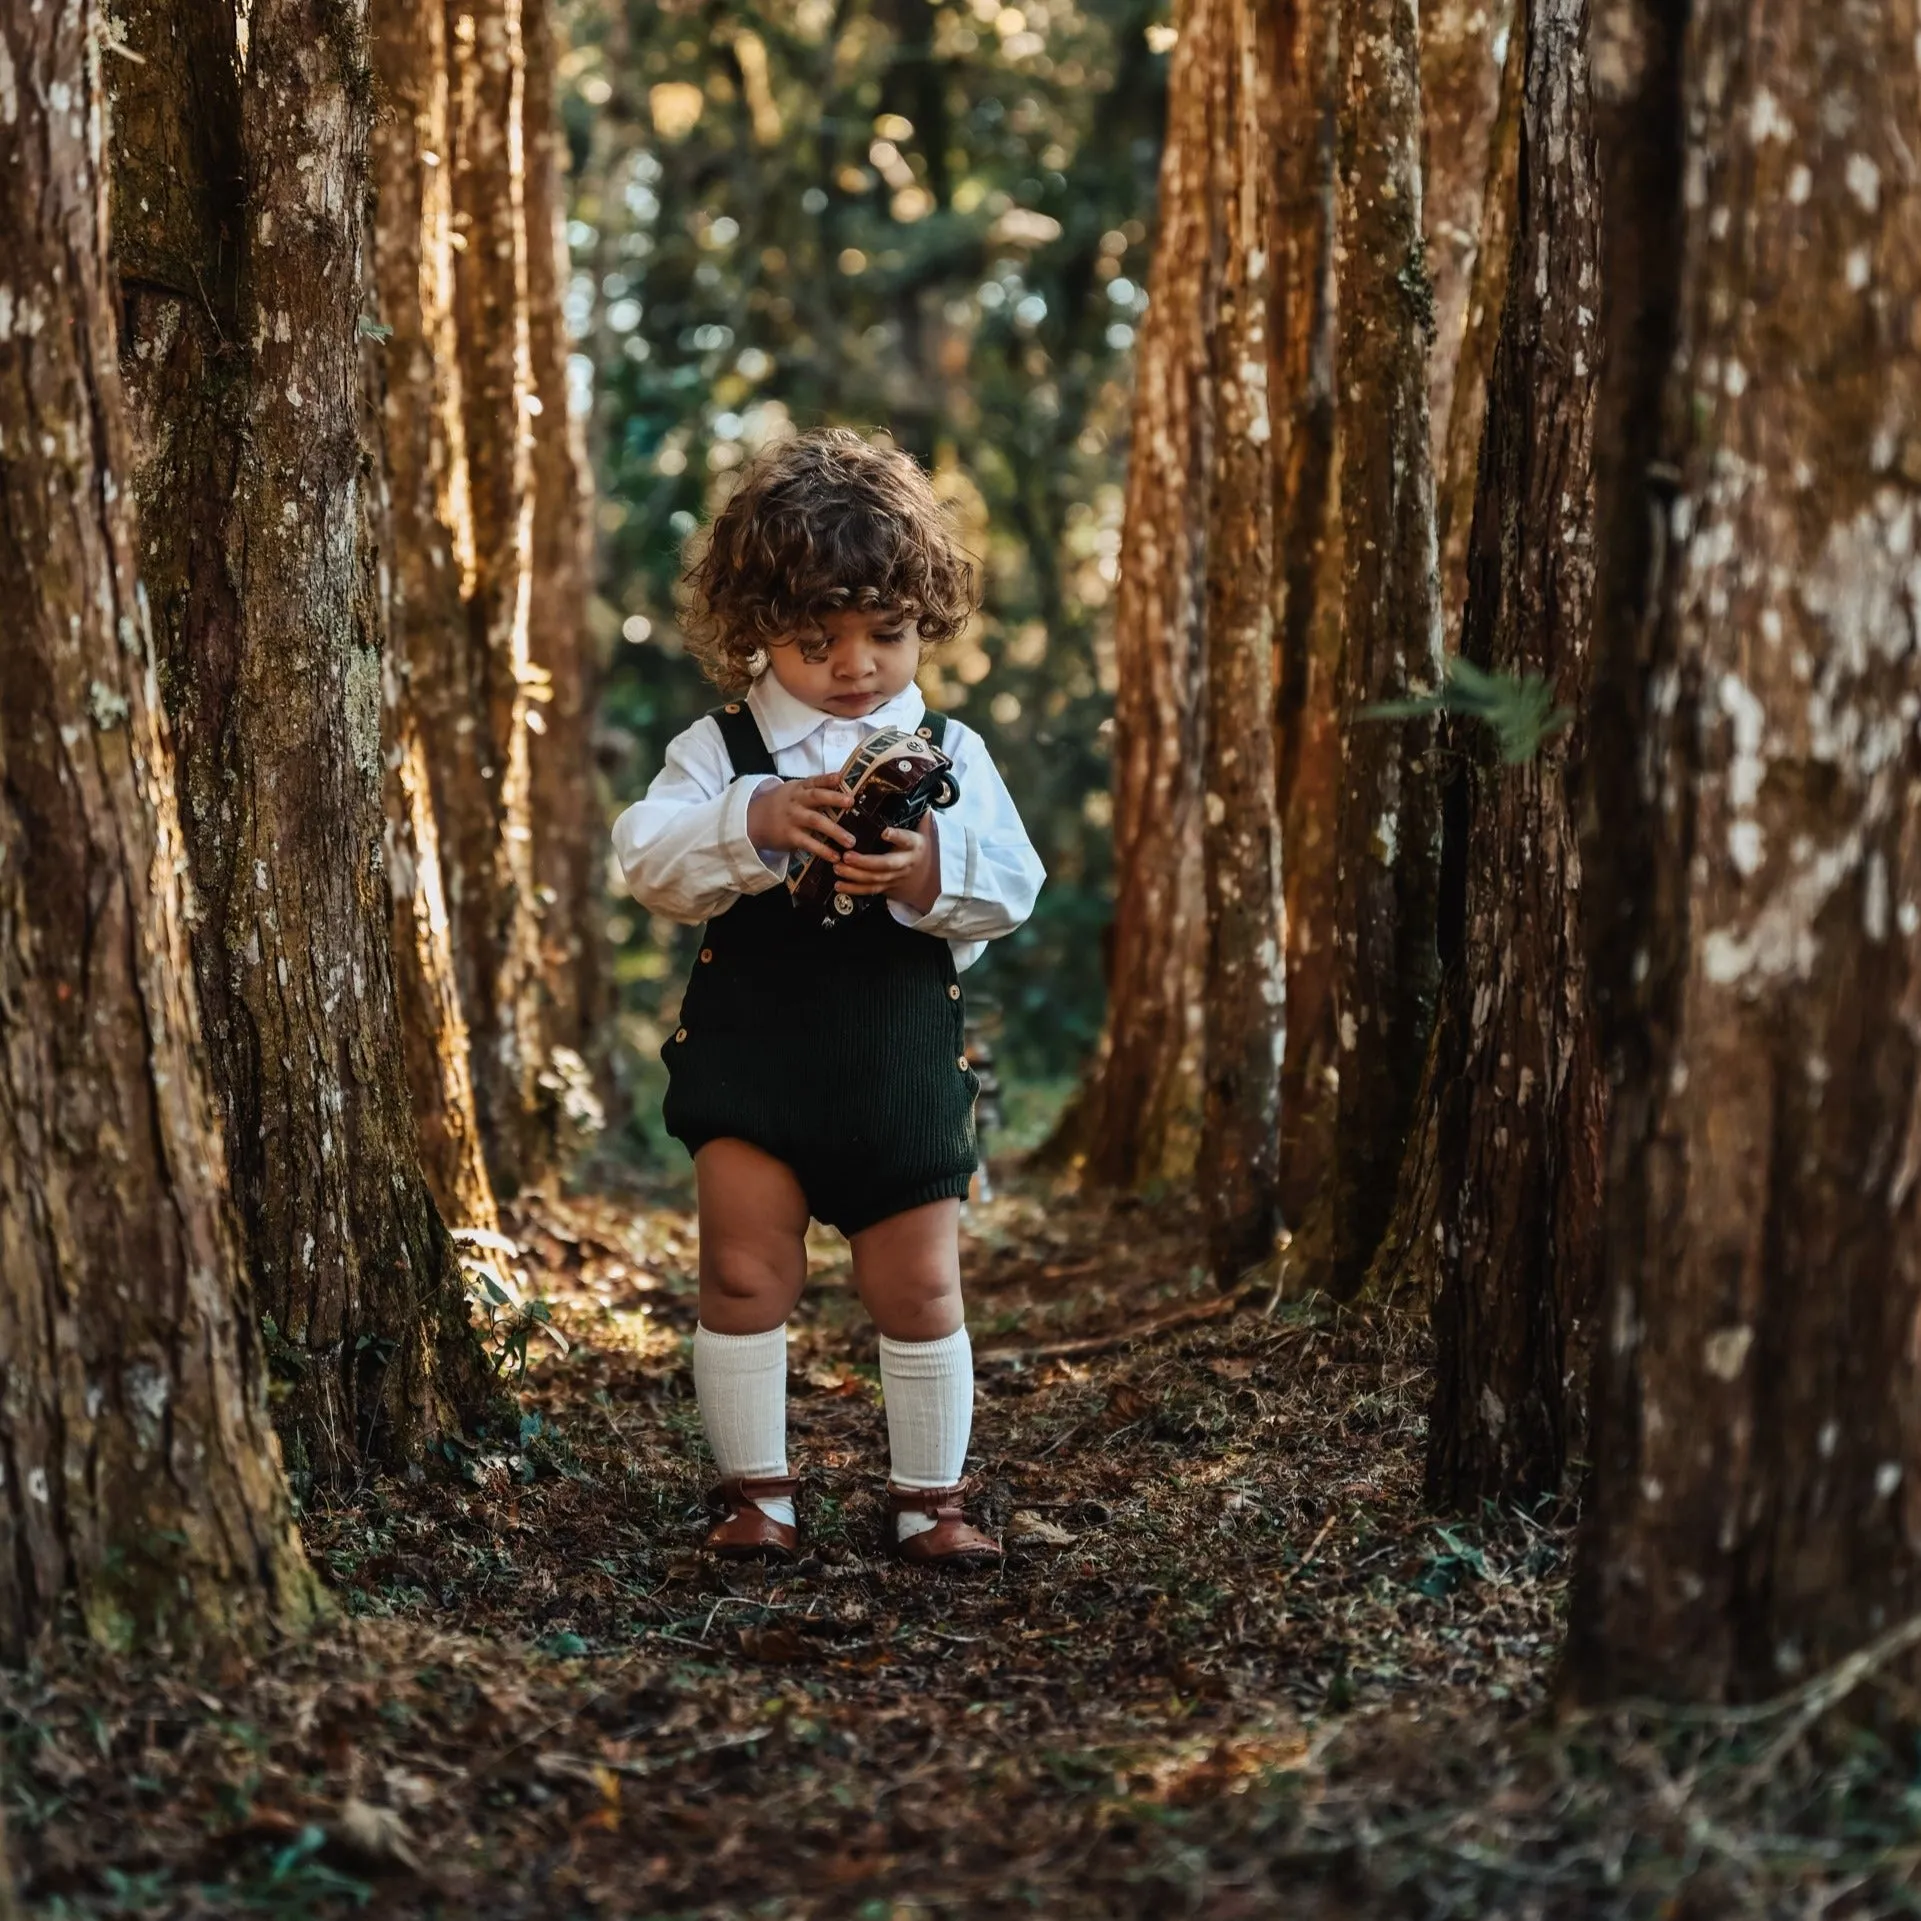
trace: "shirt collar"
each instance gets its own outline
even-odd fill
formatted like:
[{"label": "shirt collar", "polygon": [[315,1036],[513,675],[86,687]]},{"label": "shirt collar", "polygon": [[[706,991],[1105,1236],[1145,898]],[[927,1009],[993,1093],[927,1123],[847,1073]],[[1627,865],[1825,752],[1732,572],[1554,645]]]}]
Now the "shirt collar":
[{"label": "shirt collar", "polygon": [[[782,753],[837,717],[803,702],[786,690],[769,670],[757,679],[747,698],[747,704],[772,752]],[[907,687],[857,722],[866,734],[887,726],[912,731],[921,721],[927,708],[918,686],[910,681]]]}]

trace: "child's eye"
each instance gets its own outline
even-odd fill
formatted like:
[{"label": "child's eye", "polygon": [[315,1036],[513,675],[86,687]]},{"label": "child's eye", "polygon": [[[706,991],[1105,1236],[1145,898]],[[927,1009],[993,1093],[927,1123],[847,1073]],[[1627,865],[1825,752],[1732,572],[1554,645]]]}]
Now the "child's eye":
[{"label": "child's eye", "polygon": [[873,637],[878,643],[889,644],[900,642],[905,636],[906,630],[904,626],[888,631],[874,633]]}]

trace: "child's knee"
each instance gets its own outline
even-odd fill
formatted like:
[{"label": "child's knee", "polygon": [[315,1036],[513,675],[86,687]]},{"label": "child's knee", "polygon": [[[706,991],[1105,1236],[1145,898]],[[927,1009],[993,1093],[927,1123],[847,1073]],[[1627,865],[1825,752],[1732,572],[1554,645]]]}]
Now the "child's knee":
[{"label": "child's knee", "polygon": [[799,1283],[789,1264],[746,1250],[721,1250],[703,1261],[700,1275],[702,1321],[719,1332],[761,1332],[787,1319],[799,1293]]},{"label": "child's knee", "polygon": [[898,1341],[940,1340],[960,1328],[965,1316],[959,1280],[944,1271],[909,1269],[871,1280],[863,1290],[867,1306],[880,1332]]}]

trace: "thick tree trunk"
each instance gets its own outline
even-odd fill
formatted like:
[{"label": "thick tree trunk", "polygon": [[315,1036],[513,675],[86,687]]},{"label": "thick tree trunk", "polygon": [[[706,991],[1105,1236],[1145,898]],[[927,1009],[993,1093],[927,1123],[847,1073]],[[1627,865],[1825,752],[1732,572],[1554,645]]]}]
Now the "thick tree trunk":
[{"label": "thick tree trunk", "polygon": [[359,364],[367,112],[362,14],[317,0],[265,0],[248,13],[244,61],[224,11],[134,6],[126,22],[139,62],[117,62],[116,210],[129,325],[124,367],[140,409],[144,560],[179,750],[188,844],[201,912],[193,948],[235,1190],[272,1364],[287,1388],[278,1408],[295,1470],[335,1477],[369,1453],[411,1455],[484,1381],[452,1249],[423,1182],[398,1028],[380,810],[381,664],[359,590]]},{"label": "thick tree trunk", "polygon": [[1123,544],[1116,602],[1115,825],[1117,886],[1107,1028],[1093,1096],[1086,1173],[1102,1185],[1131,1191],[1183,1176],[1193,1168],[1200,1106],[1200,980],[1205,922],[1201,854],[1201,647],[1205,521],[1213,421],[1208,349],[1216,299],[1215,216],[1209,201],[1208,113],[1223,61],[1222,11],[1216,0],[1183,0],[1171,73],[1150,304],[1139,336]]},{"label": "thick tree trunk", "polygon": [[1591,1494],[1574,1598],[1569,1668],[1581,1692],[1711,1699],[1767,1693],[1840,1657],[1921,1606],[1921,1379],[1921,753],[1921,653],[1914,640],[1916,485],[1921,479],[1921,195],[1910,148],[1921,113],[1913,8],[1781,4],[1758,34],[1747,5],[1698,0],[1682,36],[1679,5],[1610,0],[1597,8],[1594,57],[1605,208],[1607,365],[1599,408],[1601,599],[1596,670],[1609,694],[1586,845],[1617,1066]]},{"label": "thick tree trunk", "polygon": [[[1449,831],[1459,822],[1460,899],[1443,906],[1442,925],[1461,930],[1448,962],[1420,1115],[1403,1168],[1399,1206],[1376,1272],[1432,1301],[1437,1354],[1426,1472],[1431,1502],[1472,1512],[1483,1501],[1558,1492],[1581,1428],[1586,1330],[1597,1249],[1605,1100],[1589,1013],[1579,908],[1580,866],[1566,784],[1571,736],[1556,734],[1529,763],[1501,766],[1483,729],[1460,728],[1459,744],[1470,757]],[[1598,208],[1587,78],[1587,0],[1526,0],[1524,129],[1519,160],[1520,225],[1490,389],[1463,651],[1477,666],[1546,678],[1576,715],[1585,703],[1593,590],[1592,421],[1598,354]]]},{"label": "thick tree trunk", "polygon": [[442,9],[402,0],[373,0],[369,21],[379,101],[370,149],[375,196],[373,251],[378,314],[390,332],[379,357],[379,412],[366,426],[385,480],[385,512],[379,516],[386,588],[386,808],[397,983],[409,1079],[425,1172],[442,1215],[456,1226],[494,1231],[499,1226],[472,1081],[469,1033],[460,996],[414,659],[443,659],[465,645],[456,544],[448,513],[465,436],[449,433],[459,390],[452,321],[452,269],[446,20]]},{"label": "thick tree trunk", "polygon": [[547,1159],[539,1123],[542,1035],[540,930],[536,912],[528,712],[536,678],[529,652],[534,517],[531,348],[528,324],[524,122],[525,77],[520,0],[478,0],[451,9],[454,304],[465,440],[467,526],[461,544],[468,632],[456,658],[414,661],[415,672],[434,683],[422,703],[450,890],[483,1133],[496,1189],[509,1195],[538,1174]]},{"label": "thick tree trunk", "polygon": [[1432,288],[1433,336],[1428,358],[1429,411],[1434,472],[1442,476],[1457,369],[1473,374],[1472,364],[1462,368],[1462,355],[1483,227],[1483,195],[1489,183],[1489,162],[1503,70],[1495,52],[1508,38],[1516,0],[1438,0],[1422,7],[1419,24],[1422,103],[1422,202],[1427,266]]},{"label": "thick tree trunk", "polygon": [[1339,660],[1342,575],[1334,391],[1336,328],[1333,246],[1335,211],[1335,133],[1339,78],[1338,0],[1302,0],[1284,13],[1277,85],[1271,403],[1275,419],[1276,781],[1284,861],[1285,1040],[1279,1099],[1279,1195],[1284,1218],[1298,1221],[1320,1191],[1329,1165],[1337,1039],[1331,991],[1336,913],[1335,838],[1340,755],[1335,685]]},{"label": "thick tree trunk", "polygon": [[[581,423],[569,413],[567,373],[568,343],[561,302],[569,270],[564,230],[567,159],[555,91],[556,28],[553,0],[523,0],[526,65],[526,162],[527,300],[533,393],[532,659],[546,678],[534,687],[548,699],[529,709],[533,870],[540,915],[548,1048],[569,1051],[554,1060],[545,1093],[565,1109],[592,1095],[581,1062],[591,1052],[606,989],[604,934],[607,831],[594,775],[593,726],[600,671],[587,623],[592,557],[587,513],[592,490]],[[562,1136],[573,1135],[589,1114],[564,1111],[556,1119]]]},{"label": "thick tree trunk", "polygon": [[1340,698],[1343,761],[1337,839],[1339,886],[1334,995],[1341,1053],[1327,1215],[1313,1241],[1318,1275],[1343,1298],[1359,1287],[1393,1204],[1397,1170],[1431,1024],[1438,971],[1435,943],[1439,810],[1432,723],[1381,724],[1364,715],[1369,705],[1435,686],[1440,673],[1433,487],[1428,433],[1425,343],[1428,306],[1422,255],[1418,45],[1412,0],[1343,0],[1338,405],[1345,578]]},{"label": "thick tree trunk", "polygon": [[1450,387],[1448,411],[1430,422],[1436,436],[1437,535],[1444,656],[1458,652],[1467,591],[1468,555],[1487,412],[1487,384],[1502,322],[1516,205],[1516,187],[1520,142],[1525,27],[1524,15],[1513,23],[1500,76],[1498,109],[1487,143],[1487,174],[1479,205],[1481,222]]},{"label": "thick tree trunk", "polygon": [[1225,1284],[1271,1253],[1278,1220],[1278,1105],[1284,1016],[1279,834],[1274,767],[1273,429],[1270,411],[1269,275],[1273,241],[1274,35],[1265,0],[1225,0],[1221,83],[1211,104],[1212,203],[1220,210],[1222,266],[1211,353],[1216,412],[1205,571],[1204,710],[1206,746],[1203,846],[1208,929],[1204,975],[1205,1094],[1197,1179],[1216,1277]]},{"label": "thick tree trunk", "polygon": [[104,23],[91,6],[10,8],[0,20],[0,505],[0,601],[9,611],[0,660],[0,1654],[15,1660],[69,1608],[102,1641],[192,1647],[250,1635],[311,1610],[315,1593],[292,1527],[223,1179],[219,1128],[201,1060],[173,773],[122,486],[129,453],[115,355],[100,157],[105,116],[96,61]]}]

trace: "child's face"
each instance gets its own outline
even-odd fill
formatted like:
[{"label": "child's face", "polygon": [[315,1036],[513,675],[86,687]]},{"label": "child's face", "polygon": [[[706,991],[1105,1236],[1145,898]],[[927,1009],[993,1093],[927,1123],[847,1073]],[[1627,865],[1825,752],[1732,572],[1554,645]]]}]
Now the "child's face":
[{"label": "child's face", "polygon": [[918,667],[921,645],[913,619],[889,612],[853,611],[830,614],[822,623],[822,641],[806,646],[794,640],[769,649],[770,672],[785,691],[812,707],[842,718],[862,718],[907,687]]}]

